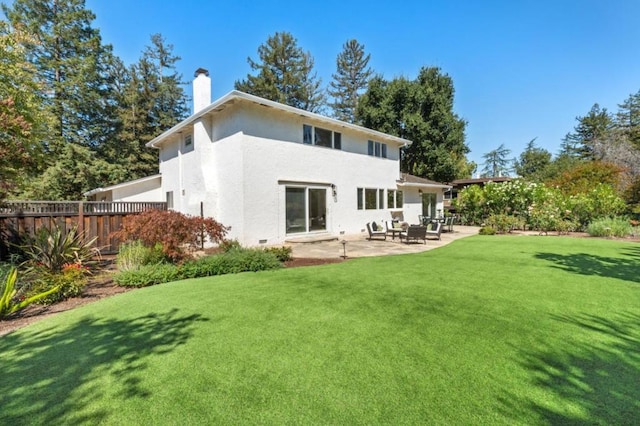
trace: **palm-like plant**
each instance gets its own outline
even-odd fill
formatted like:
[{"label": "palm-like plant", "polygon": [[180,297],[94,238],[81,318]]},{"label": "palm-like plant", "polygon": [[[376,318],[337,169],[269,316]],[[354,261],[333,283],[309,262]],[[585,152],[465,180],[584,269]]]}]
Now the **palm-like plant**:
[{"label": "palm-like plant", "polygon": [[75,227],[64,233],[58,225],[55,225],[50,228],[44,227],[40,228],[36,233],[35,237],[26,244],[21,247],[28,258],[27,262],[33,266],[40,266],[45,268],[52,272],[60,272],[64,265],[72,263],[83,263],[95,256],[100,254],[99,249],[93,246],[98,237],[86,241],[83,236],[78,233]]}]

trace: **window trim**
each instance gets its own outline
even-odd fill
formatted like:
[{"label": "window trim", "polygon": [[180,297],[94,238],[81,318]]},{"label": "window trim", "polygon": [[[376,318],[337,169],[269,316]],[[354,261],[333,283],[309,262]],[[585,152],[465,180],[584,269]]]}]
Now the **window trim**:
[{"label": "window trim", "polygon": [[[322,127],[315,126],[308,124],[303,124],[303,144],[339,150],[342,150],[342,133],[329,129]],[[331,146],[322,145],[316,143],[317,139],[316,129],[320,129],[322,131],[330,132],[331,136]]]}]

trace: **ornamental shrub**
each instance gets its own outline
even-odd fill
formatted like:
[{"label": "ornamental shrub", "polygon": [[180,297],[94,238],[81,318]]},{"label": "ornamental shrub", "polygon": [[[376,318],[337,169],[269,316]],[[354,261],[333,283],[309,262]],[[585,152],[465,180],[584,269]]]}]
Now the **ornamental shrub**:
[{"label": "ornamental shrub", "polygon": [[180,279],[177,266],[172,264],[158,264],[154,265],[145,265],[135,270],[128,270],[122,271],[114,275],[114,282],[120,286],[129,287],[143,287],[174,281]]},{"label": "ornamental shrub", "polygon": [[292,259],[292,247],[283,246],[281,247],[269,247],[264,249],[266,252],[274,254],[280,262],[284,262],[288,261]]},{"label": "ornamental shrub", "polygon": [[31,304],[40,300],[58,291],[58,288],[54,287],[42,293],[37,293],[30,296],[25,295],[23,289],[17,285],[17,269],[11,268],[3,277],[0,281],[0,320],[4,319],[8,316],[25,308]]},{"label": "ornamental shrub", "polygon": [[214,244],[223,241],[228,229],[212,218],[204,218],[187,215],[171,210],[150,210],[142,213],[125,218],[122,228],[113,235],[122,241],[140,240],[146,247],[153,247],[157,244],[161,244],[163,253],[174,262],[180,262],[189,257],[193,251],[204,243],[203,239],[207,239]]},{"label": "ornamental shrub", "polygon": [[30,297],[43,293],[48,293],[52,288],[57,290],[39,299],[36,303],[47,305],[81,295],[83,290],[87,283],[87,275],[89,272],[87,268],[78,263],[71,263],[64,266],[60,272],[51,272],[43,268],[38,268],[30,270],[28,274],[31,277],[35,277],[26,285],[27,291],[27,296]]},{"label": "ornamental shrub", "polygon": [[282,264],[274,254],[261,249],[250,249],[240,248],[218,254],[186,262],[179,266],[170,264],[150,265],[143,266],[136,270],[123,271],[115,275],[114,280],[118,285],[125,286],[143,287],[183,279],[246,272],[253,272],[281,268]]},{"label": "ornamental shrub", "polygon": [[487,226],[492,228],[498,233],[509,233],[513,230],[518,229],[522,229],[525,227],[525,223],[524,219],[509,215],[503,214],[494,214],[488,217],[485,223]]},{"label": "ornamental shrub", "polygon": [[136,270],[145,265],[163,263],[168,260],[164,253],[160,244],[157,244],[153,247],[147,247],[139,240],[133,241],[121,244],[116,259],[116,263],[119,271]]},{"label": "ornamental shrub", "polygon": [[611,238],[609,237],[625,238],[632,234],[633,228],[628,219],[623,217],[617,217],[615,218],[605,218],[597,220],[589,224],[586,230],[589,235],[595,237],[604,237]]},{"label": "ornamental shrub", "polygon": [[26,264],[31,267],[37,266],[46,268],[49,272],[58,273],[68,264],[80,264],[85,263],[95,256],[100,254],[99,250],[93,246],[98,237],[88,240],[78,233],[75,227],[66,232],[63,231],[57,223],[50,228],[42,227],[37,230],[33,238],[27,238],[21,247],[27,259]]}]

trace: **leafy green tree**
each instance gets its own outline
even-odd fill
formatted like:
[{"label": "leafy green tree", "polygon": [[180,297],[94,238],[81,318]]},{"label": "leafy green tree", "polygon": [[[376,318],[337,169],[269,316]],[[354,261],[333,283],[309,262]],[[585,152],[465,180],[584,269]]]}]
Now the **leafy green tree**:
[{"label": "leafy green tree", "polygon": [[438,181],[449,182],[460,177],[465,177],[469,169],[464,158],[469,149],[465,142],[465,128],[466,122],[453,112],[454,90],[452,79],[447,75],[442,74],[439,68],[431,67],[423,67],[414,81],[402,77],[387,81],[378,75],[371,79],[367,90],[361,97],[357,107],[357,116],[365,127],[380,131],[411,140],[413,143],[403,151],[401,166],[403,172]]},{"label": "leafy green tree", "polygon": [[535,138],[527,143],[527,145],[514,164],[514,168],[517,175],[529,179],[538,180],[541,175],[551,162],[552,154],[548,151],[535,145]]},{"label": "leafy green tree", "polygon": [[258,48],[259,61],[248,58],[248,62],[255,75],[248,74],[245,80],[235,81],[235,88],[241,91],[298,108],[314,112],[318,111],[325,105],[325,97],[320,87],[321,81],[313,70],[314,61],[309,52],[305,52],[299,47],[295,38],[289,32],[277,32],[272,36],[268,37],[267,41]]},{"label": "leafy green tree", "polygon": [[20,177],[25,175],[28,169],[36,166],[41,157],[42,147],[39,142],[46,129],[46,119],[42,110],[42,101],[34,67],[28,62],[23,44],[27,40],[32,41],[29,36],[18,29],[11,32],[6,22],[0,20],[0,199],[5,197],[10,191],[14,190]]},{"label": "leafy green tree", "polygon": [[511,152],[511,150],[505,147],[502,143],[497,149],[489,151],[483,155],[484,165],[482,173],[484,177],[491,177],[508,176],[510,171],[513,160],[508,157]]},{"label": "leafy green tree", "polygon": [[595,159],[594,148],[595,144],[607,137],[612,129],[614,122],[612,116],[607,112],[606,108],[601,108],[596,102],[592,107],[588,114],[582,117],[576,117],[578,123],[575,127],[573,132],[566,135],[563,141],[563,152],[570,155],[575,155],[583,159],[591,160]]},{"label": "leafy green tree", "polygon": [[615,124],[635,147],[640,149],[640,89],[638,92],[629,96],[623,103],[618,105],[619,109],[615,118]]},{"label": "leafy green tree", "polygon": [[103,45],[98,30],[90,26],[96,15],[86,8],[84,0],[15,0],[11,6],[3,5],[2,9],[14,28],[22,27],[38,41],[24,44],[28,55],[36,69],[48,109],[55,119],[51,124],[49,146],[62,142],[70,142],[85,146],[96,147],[112,136],[113,122],[109,107],[112,100],[108,88],[108,78],[112,47]]},{"label": "leafy green tree", "polygon": [[83,198],[83,192],[102,186],[104,182],[119,182],[124,181],[124,170],[117,165],[98,158],[94,152],[89,147],[68,143],[60,148],[56,161],[52,164],[39,176],[31,178],[24,188],[23,195],[29,199],[52,200],[78,200]]},{"label": "leafy green tree", "polygon": [[188,115],[187,97],[182,87],[182,77],[176,70],[176,64],[180,57],[173,55],[173,46],[166,43],[164,38],[158,33],[151,36],[151,42],[137,63],[127,69],[120,60],[114,63],[113,73],[114,89],[117,95],[118,103],[117,107],[119,123],[117,136],[101,146],[100,156],[113,164],[119,164],[126,172],[125,180],[136,179],[156,173],[158,168],[158,150],[146,148],[145,144],[167,129],[178,123]]},{"label": "leafy green tree", "polygon": [[618,186],[620,177],[621,169],[614,164],[600,161],[580,162],[574,167],[564,172],[554,180],[548,182],[550,186],[558,188],[565,194],[572,195],[588,192],[599,184],[606,184],[614,188]]},{"label": "leafy green tree", "polygon": [[359,98],[361,94],[367,87],[368,82],[374,72],[371,69],[368,65],[370,58],[370,54],[365,54],[364,45],[360,44],[357,40],[352,39],[343,44],[343,51],[338,55],[336,62],[337,69],[336,73],[332,74],[333,81],[330,82],[329,95],[335,100],[330,105],[333,110],[333,114],[337,119],[352,123],[357,123],[356,109]]}]

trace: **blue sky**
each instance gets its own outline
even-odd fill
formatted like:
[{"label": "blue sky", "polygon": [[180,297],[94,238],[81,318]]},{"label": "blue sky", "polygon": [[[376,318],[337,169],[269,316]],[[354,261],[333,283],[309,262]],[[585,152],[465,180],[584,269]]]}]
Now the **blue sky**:
[{"label": "blue sky", "polygon": [[452,77],[456,91],[455,112],[467,121],[466,140],[472,152],[467,156],[481,166],[483,154],[503,144],[517,157],[528,141],[537,137],[536,144],[554,153],[558,151],[561,140],[576,124],[575,117],[586,114],[595,102],[613,112],[631,94],[640,90],[640,1],[632,0],[511,0],[367,1],[331,0],[320,2],[283,1],[264,2],[241,0],[229,1],[87,0],[86,4],[97,16],[94,25],[100,29],[104,41],[113,45],[116,54],[129,64],[136,61],[154,33],[161,33],[182,59],[177,65],[185,80],[191,80],[195,69],[203,67],[211,71],[213,99],[233,89],[234,82],[250,73],[247,57],[257,58],[257,47],[276,31],[288,31],[296,37],[299,45],[313,55],[318,74],[327,86],[335,69],[335,60],[345,41],[354,38],[364,44],[374,70],[389,79],[399,76],[414,78],[421,66],[436,66]]}]

